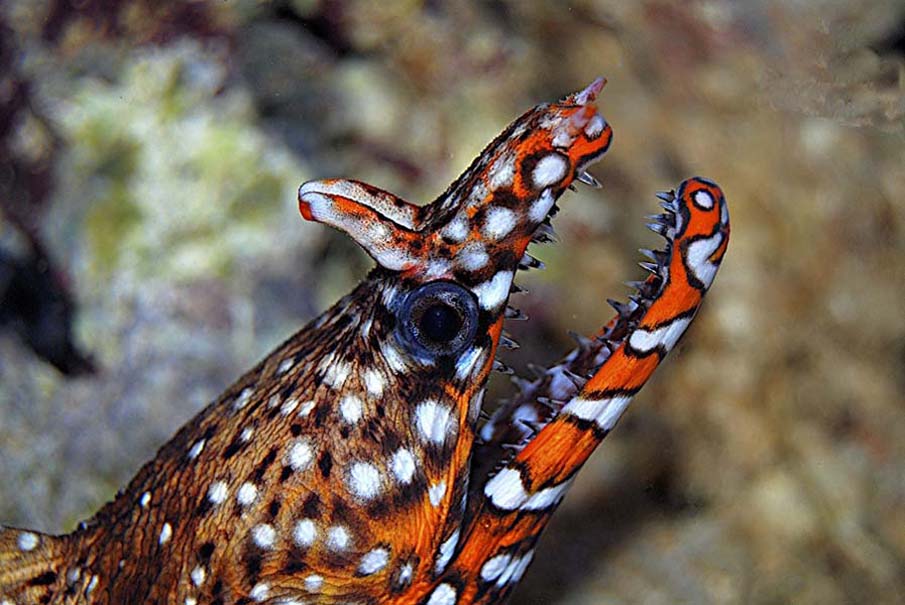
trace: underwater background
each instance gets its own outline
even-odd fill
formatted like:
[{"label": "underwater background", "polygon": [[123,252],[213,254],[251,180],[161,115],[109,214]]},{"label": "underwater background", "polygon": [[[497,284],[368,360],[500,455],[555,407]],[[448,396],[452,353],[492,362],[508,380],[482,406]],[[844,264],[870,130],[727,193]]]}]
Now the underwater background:
[{"label": "underwater background", "polygon": [[[547,531],[512,605],[626,603],[902,603],[905,598],[905,4],[887,0],[790,2],[761,0],[501,2],[323,0],[167,2],[148,0],[0,1],[0,523],[52,532],[70,531],[114,495],[174,432],[246,369],[359,281],[373,264],[346,236],[299,218],[295,190],[307,179],[340,176],[364,180],[416,202],[433,200],[508,123],[534,104],[557,99],[603,74],[609,81],[598,104],[615,131],[613,147],[591,171],[604,186],[565,194],[555,223],[561,243],[531,249],[548,267],[521,277],[514,301],[532,320],[507,326],[522,346],[500,358],[525,375],[527,363],[549,364],[573,345],[567,330],[590,333],[612,316],[605,298],[626,299],[624,281],[642,278],[637,249],[662,243],[644,227],[644,215],[659,211],[653,194],[697,173],[719,182],[730,204],[733,236],[722,268],[694,326],[582,472]],[[490,391],[505,398],[509,381],[497,375]]]}]

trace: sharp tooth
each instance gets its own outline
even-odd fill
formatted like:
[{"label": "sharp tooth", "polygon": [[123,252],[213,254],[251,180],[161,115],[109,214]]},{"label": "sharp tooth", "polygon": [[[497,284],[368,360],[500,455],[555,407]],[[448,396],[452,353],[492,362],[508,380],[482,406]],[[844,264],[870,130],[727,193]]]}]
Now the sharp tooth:
[{"label": "sharp tooth", "polygon": [[652,231],[660,235],[665,237],[668,230],[667,226],[663,225],[662,223],[656,222],[652,222],[645,225]]},{"label": "sharp tooth", "polygon": [[610,306],[614,308],[619,315],[624,318],[628,317],[637,307],[629,303],[623,303],[619,301],[610,298],[606,301]]},{"label": "sharp tooth", "polygon": [[644,269],[651,273],[655,274],[659,274],[659,269],[660,269],[659,265],[655,263],[645,262],[638,262],[639,266]]},{"label": "sharp tooth", "polygon": [[525,290],[517,285],[513,282],[510,285],[510,294],[522,293],[526,291]]},{"label": "sharp tooth", "polygon": [[514,350],[519,348],[519,344],[514,340],[509,337],[505,334],[500,336],[499,344],[502,348],[509,350]]},{"label": "sharp tooth", "polygon": [[567,187],[570,191],[576,192],[577,190],[578,189],[574,186],[575,185],[570,183]]},{"label": "sharp tooth", "polygon": [[541,269],[545,268],[545,264],[541,261],[533,257],[526,252],[521,259],[519,263],[518,268],[522,270],[533,269]]},{"label": "sharp tooth", "polygon": [[674,191],[660,191],[655,194],[657,198],[665,202],[673,202],[675,199],[675,195]]},{"label": "sharp tooth", "polygon": [[540,224],[533,235],[532,241],[539,243],[557,242],[558,238],[554,230],[550,224],[545,221]]},{"label": "sharp tooth", "polygon": [[644,248],[641,248],[637,250],[644,256],[649,259],[653,261],[657,261],[657,256],[653,250]]},{"label": "sharp tooth", "polygon": [[588,379],[572,372],[568,370],[563,370],[563,374],[573,382],[578,389],[583,388],[588,381]]},{"label": "sharp tooth", "polygon": [[520,321],[526,320],[529,318],[524,314],[520,310],[510,306],[507,306],[504,312],[504,318],[509,320]]},{"label": "sharp tooth", "polygon": [[501,373],[508,375],[514,374],[514,370],[502,362],[498,360],[494,360],[493,363],[492,369]]},{"label": "sharp tooth", "polygon": [[592,175],[586,171],[581,171],[576,175],[576,179],[585,184],[592,187],[597,188],[601,188],[601,183]]},{"label": "sharp tooth", "polygon": [[668,212],[675,214],[676,210],[675,206],[673,202],[669,202],[661,201],[660,204],[661,207]]}]

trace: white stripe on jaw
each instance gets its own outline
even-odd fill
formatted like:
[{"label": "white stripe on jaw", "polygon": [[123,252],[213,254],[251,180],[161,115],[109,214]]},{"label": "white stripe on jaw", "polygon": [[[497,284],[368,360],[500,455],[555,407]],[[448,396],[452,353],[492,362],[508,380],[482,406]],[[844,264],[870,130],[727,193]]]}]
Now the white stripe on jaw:
[{"label": "white stripe on jaw", "polygon": [[665,351],[671,350],[687,328],[692,318],[690,317],[681,317],[675,319],[668,324],[650,331],[642,329],[636,329],[631,335],[628,342],[629,346],[640,354],[647,354],[660,347]]},{"label": "white stripe on jaw", "polygon": [[705,288],[709,288],[712,283],[718,268],[715,264],[710,261],[709,259],[722,243],[723,237],[722,232],[718,232],[709,238],[694,241],[687,247],[685,260],[688,270],[693,273],[698,280],[703,284]]},{"label": "white stripe on jaw", "polygon": [[562,413],[571,415],[581,419],[594,422],[606,431],[611,430],[626,409],[632,398],[627,395],[623,395],[594,400],[585,399],[577,397],[573,399],[563,408]]}]

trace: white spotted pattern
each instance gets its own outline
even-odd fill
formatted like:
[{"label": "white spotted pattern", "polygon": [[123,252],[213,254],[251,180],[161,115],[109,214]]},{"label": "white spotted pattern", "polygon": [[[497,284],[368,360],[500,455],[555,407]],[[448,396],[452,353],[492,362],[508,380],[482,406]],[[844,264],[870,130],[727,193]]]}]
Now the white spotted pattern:
[{"label": "white spotted pattern", "polygon": [[34,532],[20,532],[17,538],[17,545],[21,552],[28,552],[33,550],[39,545],[39,538]]},{"label": "white spotted pattern", "polygon": [[190,575],[192,582],[196,587],[200,587],[204,582],[206,577],[206,573],[203,567],[197,566],[191,571]]},{"label": "white spotted pattern", "polygon": [[450,409],[436,400],[427,400],[417,405],[415,412],[415,424],[418,431],[424,441],[438,445],[442,445],[450,433],[454,430]]},{"label": "white spotted pattern", "polygon": [[251,534],[253,542],[260,548],[265,549],[269,549],[273,547],[276,536],[276,532],[272,525],[266,524],[259,524],[252,528]]},{"label": "white spotted pattern", "polygon": [[437,573],[441,573],[445,570],[453,555],[457,546],[460,535],[460,532],[457,528],[449,538],[440,545],[439,552],[435,566],[435,570]]},{"label": "white spotted pattern", "polygon": [[529,210],[529,220],[535,223],[541,222],[548,214],[552,208],[555,201],[555,197],[550,189],[545,189],[532,204]]},{"label": "white spotted pattern", "polygon": [[221,504],[228,497],[228,488],[226,483],[222,481],[215,481],[210,486],[207,493],[208,500],[214,505]]},{"label": "white spotted pattern", "polygon": [[509,564],[512,558],[510,554],[502,554],[493,557],[484,563],[480,571],[481,578],[486,582],[492,582],[500,576]]},{"label": "white spotted pattern", "polygon": [[499,240],[510,234],[517,224],[517,217],[513,211],[507,208],[501,207],[491,207],[487,210],[483,229],[483,233],[489,240]]},{"label": "white spotted pattern", "polygon": [[317,574],[311,574],[305,578],[304,583],[306,589],[310,592],[315,592],[319,590],[323,584],[323,577]]},{"label": "white spotted pattern", "polygon": [[379,397],[383,395],[386,381],[381,373],[373,369],[367,369],[363,375],[364,383],[368,394],[374,397]]},{"label": "white spotted pattern", "polygon": [[243,506],[248,506],[252,504],[257,497],[258,490],[256,486],[249,482],[245,482],[240,487],[237,493],[237,502]]},{"label": "white spotted pattern", "polygon": [[697,191],[693,194],[693,202],[699,207],[706,210],[712,209],[714,205],[714,200],[712,195],[707,191],[702,189]]},{"label": "white spotted pattern", "polygon": [[363,555],[357,571],[363,575],[370,575],[378,572],[386,566],[389,560],[389,551],[384,548],[376,548]]},{"label": "white spotted pattern", "polygon": [[349,547],[350,538],[349,534],[345,527],[339,526],[334,526],[327,529],[326,543],[328,548],[340,551],[344,550]]},{"label": "white spotted pattern", "polygon": [[366,462],[355,462],[350,467],[347,479],[348,486],[354,496],[363,500],[371,500],[380,494],[381,490],[381,477],[379,469],[373,464]]},{"label": "white spotted pattern", "polygon": [[288,450],[286,458],[289,466],[296,472],[303,471],[309,467],[314,457],[314,451],[308,440],[299,440],[293,443]]},{"label": "white spotted pattern", "polygon": [[478,299],[480,306],[486,310],[495,310],[507,299],[513,275],[513,271],[499,271],[494,277],[483,283],[473,287],[473,290]]},{"label": "white spotted pattern", "polygon": [[188,459],[192,460],[196,459],[201,452],[202,452],[206,442],[205,439],[200,439],[193,444],[188,453]]},{"label": "white spotted pattern", "polygon": [[542,189],[560,182],[565,176],[568,165],[564,157],[560,154],[552,153],[538,160],[532,173],[532,178],[536,189]]},{"label": "white spotted pattern", "polygon": [[350,424],[354,424],[361,420],[363,413],[363,404],[360,398],[355,395],[347,394],[343,398],[340,404],[340,414],[345,421]]},{"label": "white spotted pattern", "polygon": [[516,510],[528,499],[519,470],[507,467],[501,470],[485,484],[484,493],[496,507],[505,510]]},{"label": "white spotted pattern", "polygon": [[705,288],[709,288],[712,283],[718,268],[717,265],[710,261],[710,258],[722,243],[722,233],[718,232],[711,237],[694,241],[688,245],[686,253],[686,259],[687,267],[704,286]]},{"label": "white spotted pattern", "polygon": [[447,490],[447,485],[445,481],[440,481],[439,483],[431,485],[428,490],[429,502],[435,507],[440,505]]},{"label": "white spotted pattern", "polygon": [[457,594],[455,588],[451,585],[447,583],[441,583],[434,589],[426,603],[426,605],[455,605],[457,598]]},{"label": "white spotted pattern", "polygon": [[293,532],[293,541],[299,546],[305,548],[310,547],[315,541],[317,534],[317,529],[315,523],[310,519],[302,519],[296,523]]},{"label": "white spotted pattern", "polygon": [[255,601],[260,602],[264,601],[269,598],[270,590],[270,586],[266,583],[263,582],[255,584],[249,593],[249,597]]},{"label": "white spotted pattern", "polygon": [[142,508],[146,508],[150,502],[151,496],[150,492],[146,491],[142,495],[139,502]]},{"label": "white spotted pattern", "polygon": [[163,545],[169,541],[172,536],[172,527],[169,522],[165,522],[163,526],[159,535],[159,544]]},{"label": "white spotted pattern", "polygon": [[411,451],[405,448],[401,448],[394,453],[391,462],[391,470],[394,476],[401,484],[406,485],[412,481],[415,471],[415,460]]}]

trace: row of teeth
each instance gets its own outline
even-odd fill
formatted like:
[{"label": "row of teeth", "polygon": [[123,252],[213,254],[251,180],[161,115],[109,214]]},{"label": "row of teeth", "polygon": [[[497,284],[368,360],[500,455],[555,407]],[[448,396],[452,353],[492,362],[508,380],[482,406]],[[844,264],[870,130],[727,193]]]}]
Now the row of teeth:
[{"label": "row of teeth", "polygon": [[[664,283],[673,239],[675,235],[678,204],[673,191],[656,193],[666,213],[648,216],[647,228],[668,240],[665,250],[640,249],[641,254],[649,260],[638,263],[645,270],[659,277],[659,280],[625,282],[634,292],[627,302],[606,299],[618,314],[619,320],[603,334],[592,339],[575,333],[569,333],[578,345],[566,357],[563,363],[548,369],[532,364],[527,366],[534,378],[530,379],[519,376],[507,365],[498,359],[493,361],[493,370],[508,375],[521,395],[540,388],[546,378],[570,382],[569,391],[579,392],[590,378],[575,373],[568,368],[575,360],[594,352],[593,365],[595,371],[621,343],[634,326]],[[568,398],[555,398],[543,396],[537,396],[532,399],[549,411],[545,418],[535,422],[522,419],[514,419],[528,431],[520,443],[504,443],[499,445],[514,454],[564,406]],[[550,214],[540,226],[532,239],[532,243],[545,243],[558,241],[549,219],[558,209],[555,204]],[[545,268],[543,262],[525,253],[517,268],[524,270]],[[508,350],[516,349],[520,345],[505,331],[500,337],[500,348]],[[587,172],[581,171],[576,178],[579,182],[595,187],[601,187],[599,181]],[[528,318],[515,307],[507,306],[504,318],[512,320],[523,320]],[[513,285],[511,292],[522,292],[520,288]]]}]

